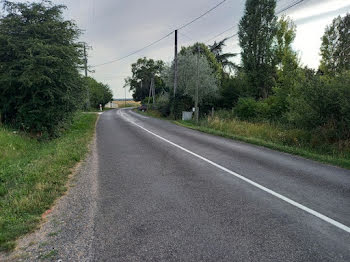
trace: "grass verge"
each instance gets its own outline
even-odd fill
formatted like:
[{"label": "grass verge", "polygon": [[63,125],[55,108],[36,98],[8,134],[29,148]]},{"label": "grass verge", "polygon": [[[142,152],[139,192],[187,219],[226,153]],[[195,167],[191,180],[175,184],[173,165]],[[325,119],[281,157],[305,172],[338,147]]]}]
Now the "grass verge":
[{"label": "grass verge", "polygon": [[15,240],[19,237],[34,230],[40,223],[42,214],[52,206],[55,200],[63,194],[66,190],[66,184],[74,166],[83,158],[88,151],[88,145],[91,140],[94,133],[97,114],[86,114],[80,113],[75,116],[72,126],[59,138],[51,141],[41,142],[13,132],[3,127],[0,127],[0,237],[0,251],[9,251],[15,247]]},{"label": "grass verge", "polygon": [[266,123],[252,123],[236,120],[234,120],[230,123],[212,123],[205,121],[198,125],[189,121],[172,121],[176,124],[199,131],[232,139],[237,140],[264,147],[304,157],[310,159],[329,164],[345,168],[350,170],[350,154],[347,150],[346,152],[337,151],[333,145],[324,145],[321,147],[315,148],[301,139],[305,136],[309,136],[310,134],[303,133],[306,131],[296,129],[290,130],[282,129]]},{"label": "grass verge", "polygon": [[[309,131],[294,129],[287,129],[267,123],[255,123],[237,120],[238,119],[224,120],[217,118],[209,119],[201,120],[198,125],[191,121],[171,121],[176,124],[195,130],[244,142],[300,156],[328,164],[350,169],[350,150],[349,145],[328,144],[317,141],[318,138]],[[151,110],[144,113],[140,112],[139,113],[149,116],[163,119],[158,111]],[[343,147],[343,151],[338,149]]]}]

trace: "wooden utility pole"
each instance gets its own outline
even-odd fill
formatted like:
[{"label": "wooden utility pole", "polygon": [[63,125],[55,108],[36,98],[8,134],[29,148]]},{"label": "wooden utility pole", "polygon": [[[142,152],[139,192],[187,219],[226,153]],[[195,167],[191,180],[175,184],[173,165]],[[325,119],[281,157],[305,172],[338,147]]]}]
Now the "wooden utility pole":
[{"label": "wooden utility pole", "polygon": [[154,80],[154,76],[152,76],[151,79],[149,91],[148,106],[149,107],[151,97],[152,95],[153,101],[153,106],[155,103],[155,95]]},{"label": "wooden utility pole", "polygon": [[200,51],[200,47],[198,43],[198,47],[197,62],[197,79],[195,95],[195,119],[197,124],[198,124],[199,118],[199,106],[198,108],[199,100],[199,65]]},{"label": "wooden utility pole", "polygon": [[174,65],[174,96],[175,98],[177,88],[178,80],[178,30],[175,30],[175,48]]},{"label": "wooden utility pole", "polygon": [[85,77],[89,76],[88,75],[88,65],[87,67],[88,63],[87,56],[86,48],[86,44],[84,42],[84,63],[85,73]]},{"label": "wooden utility pole", "polygon": [[153,105],[155,105],[155,101],[156,103],[155,98],[155,89],[154,76],[151,78],[151,81],[152,92],[153,100]]},{"label": "wooden utility pole", "polygon": [[[86,43],[84,43],[84,64],[85,74],[85,78],[89,77],[88,76],[88,64]],[[86,87],[87,96],[86,107],[88,110],[90,107],[90,92],[88,87]]]},{"label": "wooden utility pole", "polygon": [[124,102],[124,106],[126,109],[126,90],[127,86],[126,85],[124,86],[125,90],[125,95]]}]

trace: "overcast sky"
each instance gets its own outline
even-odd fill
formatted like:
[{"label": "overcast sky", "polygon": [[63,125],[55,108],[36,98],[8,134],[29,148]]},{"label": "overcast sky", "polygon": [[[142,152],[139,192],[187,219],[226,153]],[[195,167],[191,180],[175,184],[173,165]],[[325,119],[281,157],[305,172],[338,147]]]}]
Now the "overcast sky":
[{"label": "overcast sky", "polygon": [[[223,0],[103,0],[53,0],[53,3],[65,4],[68,8],[64,15],[70,19],[75,20],[79,27],[85,30],[82,40],[87,42],[92,48],[89,52],[89,65],[96,65],[122,57],[151,43],[205,12]],[[320,39],[324,32],[325,26],[331,22],[334,17],[350,12],[350,0],[305,0],[300,4],[288,10],[285,14],[291,17],[297,25],[297,35],[294,46],[299,53],[302,64],[317,68],[320,60],[319,53]],[[204,17],[179,32],[179,45],[184,46],[192,44],[198,41],[205,42],[227,29],[237,24],[243,15],[245,0],[228,0]],[[124,78],[130,75],[130,65],[140,57],[144,56],[155,59],[161,59],[169,63],[173,58],[174,52],[172,35],[148,49],[119,62],[95,68],[95,73],[91,75],[101,82],[109,84],[113,91],[115,98],[124,98]],[[228,41],[225,51],[230,52],[239,52],[238,40],[236,36]],[[277,11],[281,10],[299,0],[278,0]],[[207,43],[211,44],[214,40],[220,40],[237,32],[236,27]]]}]

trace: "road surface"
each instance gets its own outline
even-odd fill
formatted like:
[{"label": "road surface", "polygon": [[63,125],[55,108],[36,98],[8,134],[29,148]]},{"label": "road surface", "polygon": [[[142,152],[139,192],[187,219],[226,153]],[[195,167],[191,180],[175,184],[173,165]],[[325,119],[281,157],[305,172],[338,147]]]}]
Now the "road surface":
[{"label": "road surface", "polygon": [[97,128],[97,150],[99,158],[97,209],[95,217],[93,252],[95,261],[318,261],[350,261],[350,175],[349,171],[271,150],[202,133],[177,126],[169,122],[140,115],[130,110],[114,110],[106,112],[100,117]]}]

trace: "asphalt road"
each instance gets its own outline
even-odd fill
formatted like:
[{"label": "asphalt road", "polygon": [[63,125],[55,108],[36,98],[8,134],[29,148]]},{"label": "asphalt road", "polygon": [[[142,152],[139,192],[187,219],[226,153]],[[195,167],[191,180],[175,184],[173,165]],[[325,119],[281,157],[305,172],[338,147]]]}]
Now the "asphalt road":
[{"label": "asphalt road", "polygon": [[350,175],[349,171],[271,150],[202,133],[177,126],[169,122],[140,115],[130,110],[113,110],[102,114],[97,125],[98,182],[96,213],[94,220],[94,240],[91,247],[94,261],[318,261],[350,261]]}]

